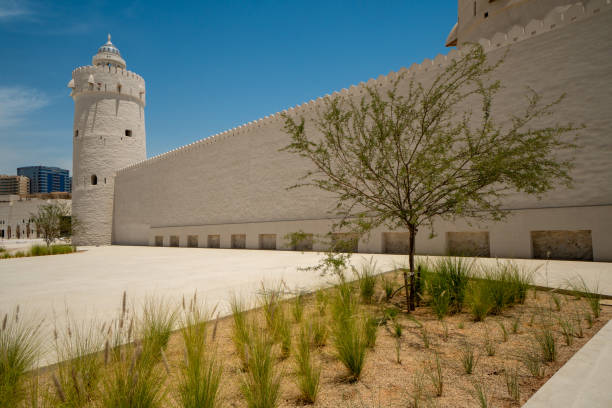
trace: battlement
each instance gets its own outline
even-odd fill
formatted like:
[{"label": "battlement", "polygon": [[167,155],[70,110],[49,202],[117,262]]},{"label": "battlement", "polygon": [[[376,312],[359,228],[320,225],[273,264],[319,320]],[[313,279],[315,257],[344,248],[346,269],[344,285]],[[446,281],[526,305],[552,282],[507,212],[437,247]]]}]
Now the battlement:
[{"label": "battlement", "polygon": [[[612,10],[612,0],[592,0],[585,6],[582,2],[578,2],[568,7],[559,7],[552,9],[543,20],[532,20],[525,26],[515,26],[505,33],[496,33],[491,39],[482,39],[477,42],[488,52],[511,45],[588,18],[603,12]],[[323,105],[326,98],[330,98],[330,94],[264,117],[224,131],[188,144],[117,170],[117,174],[131,169],[145,167],[161,160],[211,144],[231,136],[247,132],[266,124],[281,122],[283,114],[294,114],[298,115],[310,112]],[[454,59],[462,55],[461,49],[453,49],[447,54],[440,54],[432,59],[426,58],[420,64],[414,63],[408,68],[401,68],[396,72],[392,71],[387,74],[369,80],[332,93],[331,97],[340,96],[348,97],[357,96],[363,93],[366,87],[383,86],[391,83],[401,74],[411,76],[446,66]]]},{"label": "battlement", "polygon": [[90,74],[101,73],[110,73],[118,75],[138,81],[140,81],[144,84],[145,81],[143,77],[129,70],[117,67],[105,66],[102,65],[98,66],[88,65],[86,66],[82,66],[77,68],[72,71],[72,77],[74,78],[76,74],[84,73],[85,72]]},{"label": "battlement", "polygon": [[108,66],[90,66],[77,67],[72,73],[72,78],[68,85],[72,90],[70,96],[75,97],[84,94],[91,94],[103,92],[119,95],[130,98],[140,103],[145,104],[145,83],[144,78],[133,72],[118,67]]}]

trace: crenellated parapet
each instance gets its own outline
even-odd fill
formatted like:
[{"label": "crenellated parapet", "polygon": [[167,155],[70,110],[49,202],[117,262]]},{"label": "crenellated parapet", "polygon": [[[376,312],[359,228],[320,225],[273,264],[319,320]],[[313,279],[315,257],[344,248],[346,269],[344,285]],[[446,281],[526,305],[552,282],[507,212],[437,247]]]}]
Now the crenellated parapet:
[{"label": "crenellated parapet", "polygon": [[[446,54],[440,54],[432,59],[426,58],[420,63],[414,63],[408,68],[403,68],[389,73],[349,87],[301,104],[210,136],[120,169],[116,172],[120,173],[131,169],[145,167],[159,161],[212,144],[233,136],[250,132],[257,128],[275,123],[281,124],[283,114],[296,115],[304,115],[317,110],[325,104],[325,100],[331,97],[341,96],[346,97],[358,97],[365,92],[367,87],[386,86],[391,84],[399,75],[418,77],[426,72],[443,68],[462,54],[461,49],[454,49]],[[595,15],[612,10],[612,0],[591,0],[585,6],[581,1],[570,6],[553,8],[542,20],[532,20],[525,26],[514,26],[506,33],[496,33],[491,39],[482,39],[477,41],[487,53],[563,27],[588,18]]]},{"label": "crenellated parapet", "polygon": [[144,106],[146,102],[146,95],[145,80],[139,75],[131,71],[116,66],[104,65],[93,66],[93,65],[78,67],[72,73],[72,78],[67,87],[72,88],[71,96],[75,99],[81,95],[84,95],[101,92],[126,96],[139,102]]}]

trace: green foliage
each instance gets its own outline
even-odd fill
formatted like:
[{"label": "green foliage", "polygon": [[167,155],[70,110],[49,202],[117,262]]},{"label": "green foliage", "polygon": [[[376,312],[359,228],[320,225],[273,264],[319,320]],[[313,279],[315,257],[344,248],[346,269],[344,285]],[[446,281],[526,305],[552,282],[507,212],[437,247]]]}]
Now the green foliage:
[{"label": "green foliage", "polygon": [[442,365],[438,352],[434,350],[433,357],[429,363],[428,372],[428,376],[430,379],[434,388],[436,396],[442,396],[444,383]]},{"label": "green foliage", "polygon": [[556,340],[552,331],[551,328],[545,325],[546,326],[539,330],[534,334],[535,340],[539,347],[541,355],[544,361],[548,362],[552,362],[556,361],[557,353]]},{"label": "green foliage", "polygon": [[217,359],[215,347],[207,342],[207,323],[211,315],[205,311],[203,307],[194,302],[189,308],[183,311],[181,335],[184,343],[185,359],[183,365],[181,366],[177,394],[181,406],[187,408],[214,408],[221,406],[219,392],[223,368],[222,363]]},{"label": "green foliage", "polygon": [[60,244],[54,244],[49,246],[39,245],[35,245],[31,246],[29,250],[25,251],[18,251],[12,255],[7,252],[3,253],[0,251],[2,254],[1,258],[10,258],[14,257],[17,258],[21,257],[38,256],[54,255],[61,254],[65,254],[74,252],[74,248],[70,245]]},{"label": "green foliage", "polygon": [[57,366],[56,379],[63,391],[62,400],[59,399],[59,395],[56,396],[56,402],[62,402],[64,407],[81,407],[86,406],[97,397],[99,385],[101,379],[103,362],[98,352],[104,346],[104,340],[100,327],[94,324],[76,324],[72,319],[68,318],[65,330],[55,329],[55,347],[59,362]]},{"label": "green foliage", "polygon": [[[312,120],[287,113],[283,114],[285,131],[291,139],[283,149],[305,159],[313,165],[291,188],[311,186],[332,194],[337,200],[336,212],[342,227],[360,234],[366,233],[381,225],[407,229],[411,235],[411,244],[420,226],[438,218],[469,217],[498,220],[503,218],[509,213],[502,208],[502,198],[510,192],[541,194],[554,188],[559,184],[570,184],[571,161],[559,159],[559,152],[575,149],[566,136],[578,130],[571,124],[542,125],[541,118],[550,116],[564,96],[545,103],[535,91],[528,90],[524,104],[506,117],[497,117],[493,105],[502,84],[491,75],[504,60],[491,64],[481,45],[474,44],[448,63],[445,69],[425,85],[400,73],[388,89],[382,90],[376,86],[366,86],[360,100],[341,94],[325,98],[325,105]],[[414,245],[410,245],[410,259],[414,257]],[[464,111],[468,98],[471,109]]]},{"label": "green foliage", "polygon": [[518,368],[510,369],[506,368],[504,371],[504,375],[507,387],[508,393],[512,400],[518,403],[520,402],[520,388],[518,372]]},{"label": "green foliage", "polygon": [[581,296],[585,298],[591,310],[592,314],[595,319],[599,318],[600,314],[601,307],[600,303],[601,299],[601,295],[599,293],[599,281],[592,285],[587,284],[587,283],[582,276],[578,275],[573,281],[569,281],[568,284],[571,289],[576,292]]},{"label": "green foliage", "polygon": [[508,332],[503,321],[499,321],[498,324],[500,327],[502,334],[502,340],[503,342],[507,342],[508,340]]},{"label": "green foliage", "polygon": [[383,290],[385,295],[385,299],[386,301],[390,301],[394,293],[395,289],[395,277],[393,276],[388,276],[384,275],[381,277],[381,281],[383,288]]},{"label": "green foliage", "polygon": [[326,323],[323,318],[319,315],[316,314],[311,317],[310,322],[310,330],[313,344],[317,347],[323,347],[327,342],[329,331]]},{"label": "green foliage", "polygon": [[295,353],[297,381],[298,388],[300,389],[302,401],[309,403],[315,403],[320,387],[320,378],[321,370],[320,366],[316,365],[310,350],[310,334],[305,326],[301,326]]},{"label": "green foliage", "polygon": [[521,360],[525,366],[532,376],[536,378],[540,378],[544,376],[544,369],[541,356],[538,350],[532,351],[526,350],[521,357]]},{"label": "green foliage", "polygon": [[491,294],[488,291],[488,286],[485,281],[480,280],[470,282],[467,292],[467,296],[466,296],[470,311],[473,317],[474,321],[483,321],[493,308],[494,304]]},{"label": "green foliage", "polygon": [[366,344],[368,348],[374,348],[376,343],[377,336],[377,332],[379,325],[379,319],[372,316],[365,317],[365,332]]},{"label": "green foliage", "polygon": [[[152,361],[158,361],[161,356],[161,352],[166,348],[177,319],[177,310],[166,301],[162,299],[152,297],[148,297],[144,301],[141,318],[139,322],[139,330],[138,334],[142,343],[142,352],[147,356],[145,359],[151,358]],[[193,306],[195,308],[196,299],[194,295]]]},{"label": "green foliage", "polygon": [[25,383],[26,375],[38,358],[41,348],[39,333],[40,323],[28,321],[21,316],[18,307],[10,314],[5,314],[0,327],[0,406],[5,407],[18,406],[25,397]]},{"label": "green foliage", "polygon": [[496,345],[493,339],[491,339],[489,335],[487,330],[485,333],[484,347],[486,352],[488,356],[494,356],[496,353]]},{"label": "green foliage", "polygon": [[478,361],[478,359],[475,354],[474,348],[470,344],[466,342],[461,352],[460,358],[465,374],[472,374],[475,367]]},{"label": "green foliage", "polygon": [[249,343],[249,327],[246,312],[247,308],[241,299],[234,295],[230,301],[230,306],[232,314],[233,323],[232,330],[232,341],[237,353],[245,368],[247,365],[247,359],[246,350]]},{"label": "green foliage", "polygon": [[491,405],[490,398],[487,392],[487,390],[484,384],[485,383],[475,382],[473,384],[473,391],[471,392],[472,396],[476,401],[480,408],[487,408]]},{"label": "green foliage", "polygon": [[368,304],[372,303],[372,298],[374,294],[376,285],[377,277],[377,270],[376,263],[371,257],[368,263],[363,263],[360,268],[352,267],[354,275],[356,276],[360,292],[360,295],[363,302]]},{"label": "green foliage", "polygon": [[569,346],[573,344],[573,339],[575,334],[575,330],[574,323],[571,318],[566,317],[562,316],[559,319],[559,323],[561,334],[563,335],[566,345]]},{"label": "green foliage", "polygon": [[71,209],[67,204],[58,202],[39,206],[37,214],[32,214],[32,221],[36,225],[47,245],[48,246],[61,237],[70,237],[75,230],[77,230],[80,225],[77,219],[71,216]]},{"label": "green foliage", "polygon": [[424,274],[427,291],[431,298],[430,302],[432,307],[439,319],[450,313],[457,313],[461,311],[463,306],[467,286],[472,273],[471,272],[473,263],[466,258],[456,257],[444,257],[437,260],[432,267],[432,272]]},{"label": "green foliage", "polygon": [[298,292],[292,303],[292,312],[294,320],[297,323],[301,323],[303,315],[304,305],[304,295],[302,292]]},{"label": "green foliage", "polygon": [[277,406],[278,401],[280,394],[280,385],[281,377],[275,365],[275,359],[272,348],[273,342],[269,335],[265,330],[261,330],[252,324],[247,326],[249,341],[246,348],[245,354],[247,358],[246,371],[243,378],[241,386],[241,390],[247,404],[247,408],[272,408]]}]

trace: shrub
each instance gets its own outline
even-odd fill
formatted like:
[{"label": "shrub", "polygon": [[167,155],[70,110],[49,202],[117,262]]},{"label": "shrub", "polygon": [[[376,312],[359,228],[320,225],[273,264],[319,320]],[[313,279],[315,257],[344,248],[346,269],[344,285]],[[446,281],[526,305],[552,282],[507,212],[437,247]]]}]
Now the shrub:
[{"label": "shrub", "polygon": [[463,368],[466,374],[472,374],[475,367],[477,363],[478,359],[475,354],[473,347],[469,343],[465,343],[465,344],[461,352],[461,356],[460,357]]},{"label": "shrub", "polygon": [[25,396],[24,383],[27,372],[36,361],[39,354],[41,345],[39,337],[40,323],[25,320],[19,313],[19,306],[10,314],[5,314],[1,323],[0,332],[0,406],[5,407],[18,406]]},{"label": "shrub", "polygon": [[275,366],[274,357],[272,350],[272,340],[266,332],[254,326],[248,326],[249,338],[249,342],[246,349],[247,359],[247,370],[243,378],[241,386],[241,390],[249,408],[271,408],[276,406],[280,393],[280,382],[281,378]]},{"label": "shrub", "polygon": [[357,279],[361,298],[363,302],[368,304],[372,303],[372,298],[374,294],[376,285],[377,275],[377,271],[376,262],[371,258],[369,262],[361,265],[359,269],[353,266],[353,272]]},{"label": "shrub", "polygon": [[320,380],[321,368],[315,365],[313,358],[310,351],[310,334],[303,325],[300,330],[299,336],[295,353],[297,380],[297,385],[300,390],[302,400],[308,403],[315,403],[320,386]]}]

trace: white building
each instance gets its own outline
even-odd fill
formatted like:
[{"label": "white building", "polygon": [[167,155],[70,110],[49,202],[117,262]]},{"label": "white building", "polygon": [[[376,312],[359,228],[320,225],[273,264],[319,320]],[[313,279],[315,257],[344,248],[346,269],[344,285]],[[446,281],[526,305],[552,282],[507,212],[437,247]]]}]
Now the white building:
[{"label": "white building", "polygon": [[[69,207],[72,201],[68,198],[44,198],[22,195],[0,195],[0,239],[10,239],[41,238],[40,234],[35,225],[31,220],[38,210],[41,205],[56,203],[64,203]],[[52,196],[52,194],[41,194],[41,196]]]},{"label": "white building", "polygon": [[[295,155],[278,151],[289,143],[279,112],[146,160],[144,118],[144,79],[124,69],[126,64],[110,41],[94,56],[93,65],[75,69],[70,85],[75,102],[73,206],[75,214],[86,224],[78,244],[109,244],[288,249],[284,235],[301,230],[310,234],[326,234],[330,229],[333,198],[312,189],[287,190],[310,165]],[[510,49],[507,59],[497,72],[505,87],[500,93],[495,113],[503,116],[523,103],[527,85],[551,98],[568,93],[551,121],[585,123],[571,173],[576,186],[572,189],[559,188],[540,199],[517,194],[504,202],[513,215],[505,222],[470,225],[465,221],[435,223],[436,236],[430,239],[428,231],[422,230],[417,239],[417,253],[442,254],[453,251],[497,257],[542,257],[612,261],[612,116],[609,111],[612,104],[612,6],[609,0],[594,0],[571,3],[566,0],[491,0],[459,1],[459,22],[451,31],[446,44],[459,46],[478,40],[493,61]],[[380,229],[359,241],[358,252],[395,252],[405,250],[407,233]],[[426,84],[459,52],[455,50],[401,70]],[[337,92],[345,96],[359,97],[366,85],[387,88],[399,73],[393,72]],[[284,111],[291,115],[311,118],[323,102],[321,98]]]}]

